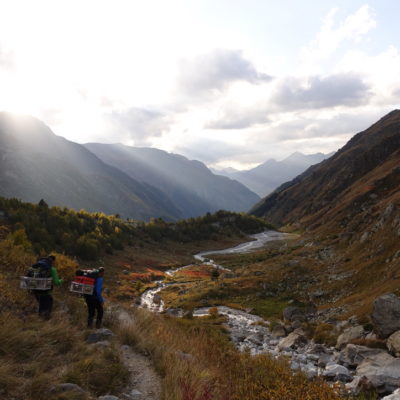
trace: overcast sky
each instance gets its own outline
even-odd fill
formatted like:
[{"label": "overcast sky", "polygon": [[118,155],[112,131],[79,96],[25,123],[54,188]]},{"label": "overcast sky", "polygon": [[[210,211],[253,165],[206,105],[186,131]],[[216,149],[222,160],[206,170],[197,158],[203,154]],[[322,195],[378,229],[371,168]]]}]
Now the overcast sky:
[{"label": "overcast sky", "polygon": [[335,151],[346,143],[351,136],[367,127],[389,111],[400,106],[400,0],[359,1],[355,0],[124,0],[68,0],[0,1],[0,110],[33,115],[42,120],[57,134],[80,143],[97,142],[156,147],[202,161],[213,167],[249,168],[270,158],[281,159],[296,151],[309,153]]}]

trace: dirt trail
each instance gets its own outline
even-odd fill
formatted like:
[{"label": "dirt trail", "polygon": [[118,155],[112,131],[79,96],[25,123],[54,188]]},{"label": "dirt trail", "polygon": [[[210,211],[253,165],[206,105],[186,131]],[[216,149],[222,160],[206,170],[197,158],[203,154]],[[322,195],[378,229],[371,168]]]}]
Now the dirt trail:
[{"label": "dirt trail", "polygon": [[[122,360],[130,372],[130,381],[128,385],[124,390],[121,399],[132,400],[161,400],[161,380],[154,368],[150,359],[147,357],[134,351],[131,346],[125,345],[121,345],[120,349]],[[118,319],[121,324],[130,324],[134,323],[133,316],[126,311],[118,307],[112,311],[118,316]]]}]

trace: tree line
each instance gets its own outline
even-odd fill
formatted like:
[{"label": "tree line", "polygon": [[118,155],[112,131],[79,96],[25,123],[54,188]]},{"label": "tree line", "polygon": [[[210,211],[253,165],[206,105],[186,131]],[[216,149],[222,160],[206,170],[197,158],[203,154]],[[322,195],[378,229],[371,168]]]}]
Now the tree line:
[{"label": "tree line", "polygon": [[34,252],[38,255],[55,251],[79,257],[85,260],[96,260],[104,252],[112,254],[114,250],[122,250],[126,246],[148,242],[167,240],[185,242],[196,240],[216,240],[222,237],[254,233],[273,228],[270,224],[258,218],[242,213],[235,213],[222,210],[212,214],[208,213],[204,216],[182,220],[175,222],[167,222],[159,218],[153,218],[148,222],[138,221],[130,219],[125,220],[116,215],[107,215],[101,212],[91,213],[84,210],[77,211],[64,207],[54,206],[50,208],[43,199],[37,204],[27,203],[15,198],[9,199],[0,197],[0,222],[10,226],[15,237],[29,241]]}]

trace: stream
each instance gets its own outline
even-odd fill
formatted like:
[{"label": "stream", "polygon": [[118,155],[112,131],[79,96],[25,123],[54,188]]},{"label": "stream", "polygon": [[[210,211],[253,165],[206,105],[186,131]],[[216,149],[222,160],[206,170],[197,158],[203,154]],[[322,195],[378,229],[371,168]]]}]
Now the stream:
[{"label": "stream", "polygon": [[[239,351],[249,351],[252,355],[268,353],[274,357],[287,356],[290,360],[292,369],[300,369],[309,376],[326,375],[326,371],[324,367],[331,363],[338,357],[338,352],[334,348],[330,348],[319,345],[316,350],[314,343],[305,343],[301,346],[281,345],[283,337],[274,335],[269,328],[270,323],[258,316],[236,309],[224,306],[217,306],[218,313],[227,317],[226,325],[229,331],[231,340]],[[222,270],[231,271],[214,262],[209,256],[215,254],[225,254],[246,253],[260,248],[268,242],[287,238],[291,235],[274,231],[267,231],[249,236],[254,240],[227,249],[200,252],[193,257],[203,264],[212,266]],[[156,282],[158,287],[145,291],[142,295],[139,307],[145,308],[153,312],[165,312],[180,318],[183,314],[183,310],[177,309],[166,309],[164,303],[158,293],[168,286],[176,284],[175,282],[167,283],[161,280]],[[193,311],[193,317],[200,317],[208,315],[210,307],[201,307]],[[166,271],[166,275],[173,276],[177,271],[194,266],[190,264],[173,270]]]},{"label": "stream", "polygon": [[[225,271],[230,271],[230,270],[214,262],[215,261],[206,256],[217,254],[226,254],[245,253],[260,248],[265,245],[265,243],[276,240],[281,240],[290,236],[287,234],[275,231],[265,231],[257,234],[249,235],[253,240],[243,243],[231,248],[219,250],[204,251],[194,255],[195,260],[199,261],[205,265],[209,265],[215,268]],[[146,291],[141,295],[140,307],[145,308],[153,312],[166,312],[164,303],[158,294],[161,291],[168,285],[172,285],[175,283],[166,283],[162,280],[156,281],[157,287]],[[195,264],[191,264],[175,269],[166,271],[165,274],[172,277],[176,272],[193,266]],[[248,315],[250,321],[254,316],[247,313],[243,313]],[[194,310],[194,315],[197,315],[198,310]],[[233,313],[238,310],[231,309]],[[201,310],[204,314],[204,309],[200,309]]]},{"label": "stream", "polygon": [[[278,354],[276,347],[279,341],[272,336],[268,328],[269,322],[264,320],[260,317],[243,311],[224,306],[217,306],[219,314],[227,316],[227,326],[230,332],[231,339],[240,351],[250,350],[251,354],[258,354],[268,352],[274,354]],[[291,235],[275,231],[266,231],[261,233],[250,235],[253,240],[243,243],[231,248],[219,250],[204,251],[194,255],[195,260],[199,261],[204,265],[209,265],[215,268],[225,271],[231,271],[216,263],[213,259],[209,258],[210,255],[219,254],[225,254],[246,253],[260,248],[270,241],[285,239]],[[140,307],[145,308],[153,312],[167,312],[175,316],[180,317],[183,315],[183,311],[179,309],[166,309],[164,303],[158,293],[168,286],[176,284],[175,282],[166,283],[162,280],[156,281],[157,287],[144,292],[141,297]],[[209,307],[196,308],[193,312],[193,316],[198,317],[209,315]],[[167,276],[173,276],[177,271],[191,267],[195,264],[191,264],[172,270],[165,271]]]}]

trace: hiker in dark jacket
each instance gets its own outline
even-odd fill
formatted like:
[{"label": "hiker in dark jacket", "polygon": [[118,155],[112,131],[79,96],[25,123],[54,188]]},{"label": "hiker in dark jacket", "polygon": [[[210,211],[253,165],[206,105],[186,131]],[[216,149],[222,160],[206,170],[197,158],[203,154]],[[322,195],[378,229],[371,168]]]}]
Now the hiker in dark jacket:
[{"label": "hiker in dark jacket", "polygon": [[104,300],[102,296],[103,285],[104,269],[103,267],[100,267],[98,276],[95,283],[94,291],[92,295],[84,295],[85,299],[88,309],[88,328],[93,328],[93,321],[96,313],[97,313],[96,318],[96,327],[97,329],[101,328],[102,324],[103,312],[103,308]]},{"label": "hiker in dark jacket", "polygon": [[[45,319],[50,319],[53,305],[52,289],[44,291],[38,290],[33,290],[33,294],[38,302],[39,307],[38,310],[39,316]],[[54,284],[57,286],[62,286],[63,280],[59,278],[56,268],[54,267],[55,259],[55,255],[51,255],[43,259],[40,260],[47,264],[50,269],[51,276],[53,285]]]}]

